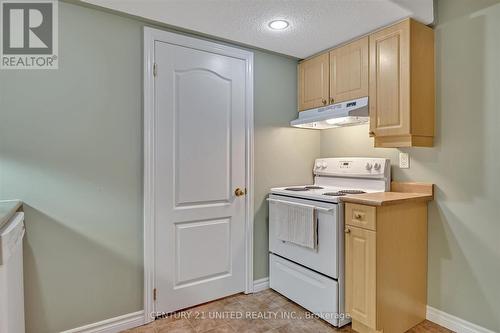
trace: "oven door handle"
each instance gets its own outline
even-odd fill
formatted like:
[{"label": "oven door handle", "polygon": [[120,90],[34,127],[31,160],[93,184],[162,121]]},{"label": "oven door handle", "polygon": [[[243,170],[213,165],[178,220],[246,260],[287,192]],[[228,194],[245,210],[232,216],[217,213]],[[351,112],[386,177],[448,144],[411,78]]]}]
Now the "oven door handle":
[{"label": "oven door handle", "polygon": [[285,204],[299,206],[311,208],[318,210],[327,212],[332,210],[334,208],[329,208],[319,207],[311,205],[304,204],[300,203],[293,202],[281,200],[269,198],[267,198],[267,201],[272,202],[282,203]]}]

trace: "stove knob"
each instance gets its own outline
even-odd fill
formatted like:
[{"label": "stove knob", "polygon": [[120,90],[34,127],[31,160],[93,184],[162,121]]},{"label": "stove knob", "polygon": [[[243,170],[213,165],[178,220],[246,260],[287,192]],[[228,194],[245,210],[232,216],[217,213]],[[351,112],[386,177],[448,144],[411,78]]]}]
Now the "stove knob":
[{"label": "stove knob", "polygon": [[372,164],[371,163],[367,163],[366,166],[366,170],[370,171],[372,168]]},{"label": "stove knob", "polygon": [[321,167],[323,169],[327,168],[327,162],[325,161],[323,161]]},{"label": "stove knob", "polygon": [[377,163],[374,164],[374,169],[378,171],[381,169],[381,164]]},{"label": "stove knob", "polygon": [[315,163],[315,169],[319,169],[321,167],[321,163],[319,161]]}]

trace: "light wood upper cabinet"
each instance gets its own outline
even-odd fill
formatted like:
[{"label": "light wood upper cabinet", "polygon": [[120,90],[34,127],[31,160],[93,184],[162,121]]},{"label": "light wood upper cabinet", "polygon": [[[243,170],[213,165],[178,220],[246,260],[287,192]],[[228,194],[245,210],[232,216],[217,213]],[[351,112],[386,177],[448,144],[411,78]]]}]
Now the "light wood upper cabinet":
[{"label": "light wood upper cabinet", "polygon": [[368,62],[369,40],[367,36],[361,39],[330,51],[330,104],[337,103],[354,99],[368,96]]},{"label": "light wood upper cabinet", "polygon": [[369,49],[368,42],[368,36],[361,39],[342,46],[331,51],[301,62],[298,67],[299,77],[298,87],[299,103],[299,111],[315,108],[358,98],[368,96],[368,53]]},{"label": "light wood upper cabinet", "polygon": [[374,137],[375,147],[392,147],[433,146],[435,119],[434,34],[432,29],[412,19],[406,20],[373,33],[368,36],[301,62],[298,68],[298,105],[300,111],[369,96],[370,128],[370,136]]},{"label": "light wood upper cabinet", "polygon": [[304,61],[298,64],[298,73],[299,77],[298,88],[299,111],[320,107],[326,105],[329,99],[329,55],[326,53]]},{"label": "light wood upper cabinet", "polygon": [[411,19],[406,20],[374,33],[369,37],[370,53],[369,105],[370,109],[370,135],[375,137],[375,147],[384,147],[433,146],[434,131],[434,34],[432,29]]}]

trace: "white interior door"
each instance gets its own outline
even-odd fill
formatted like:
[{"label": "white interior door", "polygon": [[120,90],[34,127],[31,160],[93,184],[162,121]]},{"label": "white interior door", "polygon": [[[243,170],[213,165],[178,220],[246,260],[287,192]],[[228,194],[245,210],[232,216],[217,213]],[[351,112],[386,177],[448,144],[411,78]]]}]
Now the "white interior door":
[{"label": "white interior door", "polygon": [[245,290],[245,219],[246,201],[244,195],[234,195],[237,188],[244,190],[246,186],[246,133],[245,129],[246,77],[246,62],[235,57],[160,41],[154,41],[154,60],[157,65],[154,86],[154,99],[156,135],[155,184],[155,286],[157,290],[156,311],[167,313],[240,292]]}]

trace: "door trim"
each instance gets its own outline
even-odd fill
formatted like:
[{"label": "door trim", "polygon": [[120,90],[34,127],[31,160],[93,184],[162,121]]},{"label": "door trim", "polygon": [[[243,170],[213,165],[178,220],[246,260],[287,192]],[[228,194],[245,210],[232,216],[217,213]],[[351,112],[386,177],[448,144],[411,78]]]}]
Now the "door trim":
[{"label": "door trim", "polygon": [[218,54],[244,60],[246,64],[246,90],[245,113],[246,122],[245,126],[246,148],[246,172],[245,177],[247,187],[245,221],[245,264],[246,269],[245,278],[245,293],[252,293],[254,289],[253,272],[253,237],[254,203],[254,135],[253,84],[253,53],[248,51],[210,41],[155,29],[148,27],[144,27],[144,119],[144,159],[143,184],[144,196],[143,200],[144,252],[144,317],[145,323],[153,321],[151,313],[155,312],[155,303],[153,299],[153,290],[155,286],[155,194],[156,190],[155,185],[156,175],[155,164],[157,144],[156,139],[157,130],[155,121],[156,117],[154,102],[154,78],[153,74],[154,56],[154,45],[156,41],[160,41]]}]

